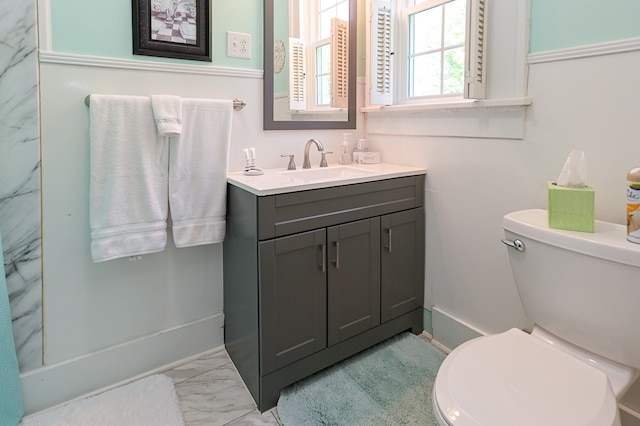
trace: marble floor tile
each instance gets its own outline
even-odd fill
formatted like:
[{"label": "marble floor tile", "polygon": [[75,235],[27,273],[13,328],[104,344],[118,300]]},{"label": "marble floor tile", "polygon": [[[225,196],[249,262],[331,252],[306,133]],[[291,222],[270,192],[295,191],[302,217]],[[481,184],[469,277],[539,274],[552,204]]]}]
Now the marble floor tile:
[{"label": "marble floor tile", "polygon": [[272,425],[279,426],[280,424],[273,413],[274,412],[269,411],[261,414],[256,410],[252,412],[227,424],[230,426],[270,426]]},{"label": "marble floor tile", "polygon": [[170,370],[164,373],[173,379],[187,426],[220,426],[224,425],[243,426],[254,426],[269,425],[280,426],[275,409],[261,414],[257,410],[254,402],[226,352],[222,350]]},{"label": "marble floor tile", "polygon": [[209,425],[214,426],[225,425],[254,411],[256,407],[252,399],[246,391],[244,385],[238,384],[220,391],[209,393],[202,393],[197,390],[193,392],[177,389],[183,411],[185,421],[187,425]]},{"label": "marble floor tile", "polygon": [[232,362],[224,350],[203,357],[183,365],[167,371],[163,373],[172,378],[174,385],[193,378],[230,363]]}]

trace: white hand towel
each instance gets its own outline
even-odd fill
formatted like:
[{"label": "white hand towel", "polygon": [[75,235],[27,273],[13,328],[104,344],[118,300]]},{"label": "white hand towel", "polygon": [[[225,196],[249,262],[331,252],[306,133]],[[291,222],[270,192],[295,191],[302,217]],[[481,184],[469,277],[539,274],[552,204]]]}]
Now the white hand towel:
[{"label": "white hand towel", "polygon": [[166,231],[168,188],[168,139],[157,135],[149,97],[91,95],[90,118],[90,206],[91,252],[94,263],[118,258],[162,251],[166,245]]},{"label": "white hand towel", "polygon": [[151,95],[151,102],[155,121],[158,133],[161,136],[170,137],[180,135],[182,131],[182,102],[181,98],[177,96],[161,95]]},{"label": "white hand towel", "polygon": [[169,199],[173,229],[173,236],[176,247],[184,247],[223,242],[225,234],[226,194],[226,181],[232,117],[232,100],[183,99],[183,133],[177,140],[173,140],[170,145],[169,188]]}]

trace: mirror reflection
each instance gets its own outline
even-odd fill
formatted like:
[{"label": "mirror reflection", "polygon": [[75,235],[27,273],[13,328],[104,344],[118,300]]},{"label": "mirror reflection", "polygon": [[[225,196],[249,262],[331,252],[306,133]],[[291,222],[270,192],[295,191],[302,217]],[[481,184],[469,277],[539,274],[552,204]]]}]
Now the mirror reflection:
[{"label": "mirror reflection", "polygon": [[265,129],[355,128],[355,44],[356,0],[265,0]]}]

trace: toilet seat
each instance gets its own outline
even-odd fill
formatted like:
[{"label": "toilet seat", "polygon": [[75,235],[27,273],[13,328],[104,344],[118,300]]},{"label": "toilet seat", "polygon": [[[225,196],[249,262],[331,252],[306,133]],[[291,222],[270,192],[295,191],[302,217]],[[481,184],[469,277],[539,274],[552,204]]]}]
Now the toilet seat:
[{"label": "toilet seat", "polygon": [[606,374],[554,348],[535,337],[514,328],[503,333],[474,339],[463,344],[450,353],[442,364],[435,381],[433,400],[439,414],[448,424],[457,426],[476,425],[566,426],[571,425],[592,426],[620,425],[616,400]]}]

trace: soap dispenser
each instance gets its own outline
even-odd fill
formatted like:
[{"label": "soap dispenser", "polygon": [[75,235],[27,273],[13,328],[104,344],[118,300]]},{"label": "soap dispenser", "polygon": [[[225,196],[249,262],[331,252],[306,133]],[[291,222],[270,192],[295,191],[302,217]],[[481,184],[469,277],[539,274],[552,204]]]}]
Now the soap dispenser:
[{"label": "soap dispenser", "polygon": [[340,164],[343,165],[347,165],[351,164],[351,155],[349,152],[349,139],[350,133],[343,133],[343,140],[341,144],[340,159]]}]

